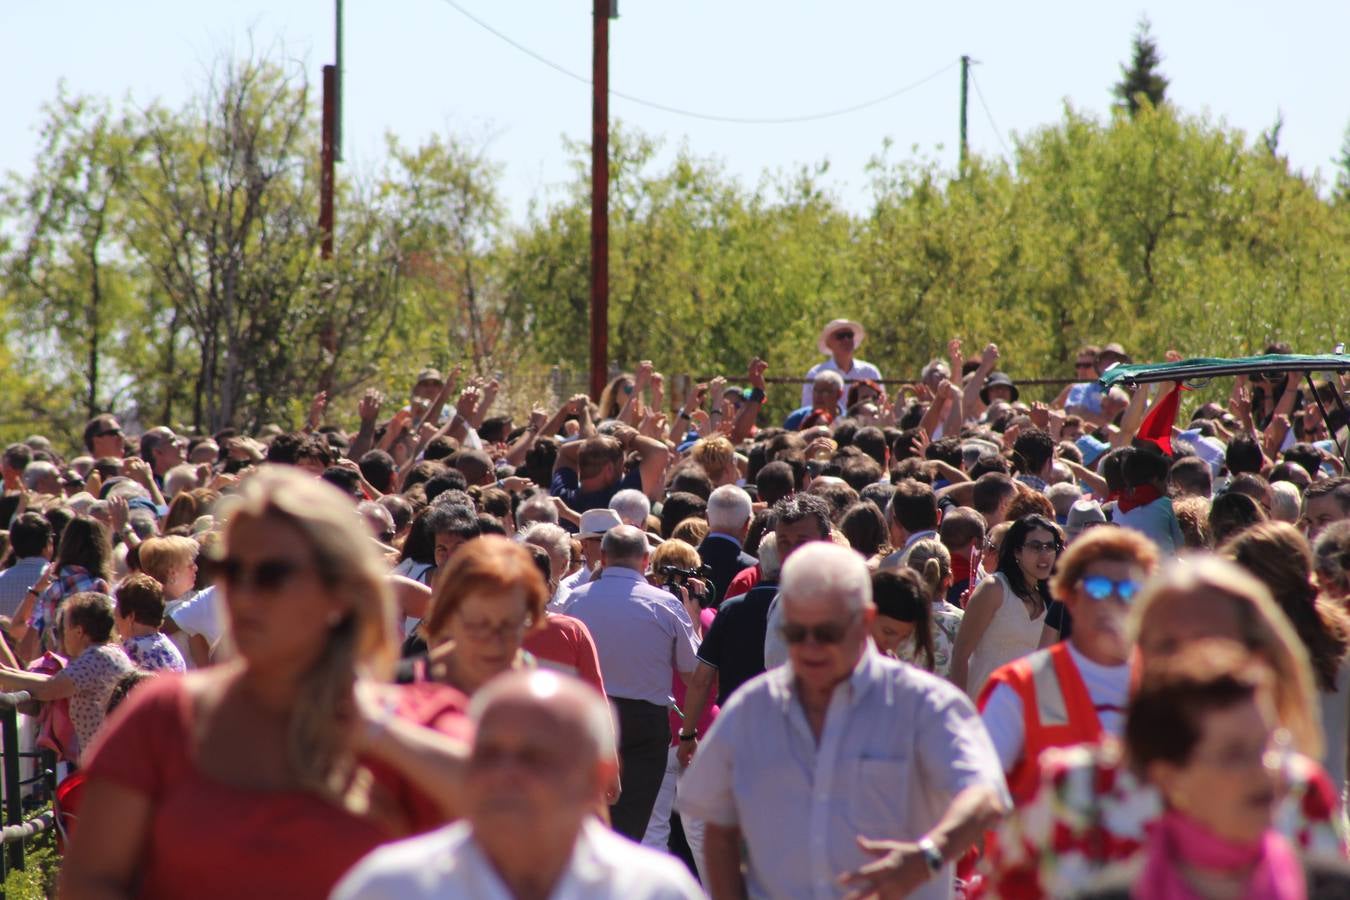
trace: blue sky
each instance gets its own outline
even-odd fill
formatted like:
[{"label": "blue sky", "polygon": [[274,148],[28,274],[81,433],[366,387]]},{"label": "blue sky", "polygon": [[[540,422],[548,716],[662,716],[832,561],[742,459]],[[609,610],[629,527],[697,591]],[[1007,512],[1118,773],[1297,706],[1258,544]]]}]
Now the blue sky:
[{"label": "blue sky", "polygon": [[[716,115],[766,117],[791,116],[850,106],[951,68],[902,96],[849,116],[793,125],[738,125],[689,119],[613,98],[610,114],[644,130],[717,159],[750,184],[764,172],[828,159],[830,185],[850,207],[863,208],[866,198],[865,164],[890,137],[896,157],[918,151],[953,166],[956,158],[959,72],[953,64],[964,53],[980,61],[973,73],[989,112],[972,90],[969,142],[977,153],[1002,155],[1012,136],[1058,120],[1064,104],[1105,115],[1138,17],[1149,15],[1172,85],[1168,96],[1188,111],[1208,113],[1254,135],[1284,113],[1282,148],[1297,168],[1329,179],[1350,117],[1350,55],[1342,46],[1350,28],[1350,2],[1120,2],[950,3],[727,0],[621,0],[620,18],[611,24],[611,87],[656,102]],[[502,189],[515,215],[570,176],[561,137],[588,138],[591,89],[538,63],[480,28],[443,0],[346,0],[346,83],[344,137],[346,165],[365,171],[379,164],[386,130],[411,145],[437,130],[464,134],[505,166]],[[0,135],[0,171],[30,169],[43,105],[63,78],[71,91],[180,103],[200,84],[214,59],[253,47],[297,61],[318,85],[320,68],[333,57],[333,0],[228,0],[215,4],[164,0],[5,0],[0,5]],[[590,0],[453,0],[478,17],[566,69],[590,75]]]}]

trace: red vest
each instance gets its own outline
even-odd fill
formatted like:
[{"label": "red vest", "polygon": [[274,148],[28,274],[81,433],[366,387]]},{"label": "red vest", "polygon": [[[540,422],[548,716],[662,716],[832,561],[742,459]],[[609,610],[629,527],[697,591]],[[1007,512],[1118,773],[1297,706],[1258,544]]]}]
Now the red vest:
[{"label": "red vest", "polygon": [[1033,797],[1039,782],[1038,757],[1047,748],[1100,743],[1104,734],[1093,702],[1064,641],[1049,648],[1038,651],[999,668],[989,677],[980,694],[978,705],[982,710],[996,686],[1004,683],[1017,693],[1023,708],[1025,738],[1022,755],[1006,776],[1015,805],[1020,805]]}]

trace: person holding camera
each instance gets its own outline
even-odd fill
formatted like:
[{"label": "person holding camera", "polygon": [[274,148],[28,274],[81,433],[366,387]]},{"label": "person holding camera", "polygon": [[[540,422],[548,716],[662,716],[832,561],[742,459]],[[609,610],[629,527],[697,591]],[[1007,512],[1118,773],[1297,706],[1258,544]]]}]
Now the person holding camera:
[{"label": "person holding camera", "polygon": [[682,597],[648,583],[644,575],[652,555],[645,534],[633,526],[621,525],[608,530],[601,541],[602,574],[574,592],[567,613],[586,625],[594,640],[607,693],[617,712],[620,735],[620,758],[623,792],[610,810],[613,829],[635,841],[642,841],[666,772],[670,733],[668,711],[671,705],[672,672],[678,672],[686,682],[695,668],[699,640],[693,618]]}]

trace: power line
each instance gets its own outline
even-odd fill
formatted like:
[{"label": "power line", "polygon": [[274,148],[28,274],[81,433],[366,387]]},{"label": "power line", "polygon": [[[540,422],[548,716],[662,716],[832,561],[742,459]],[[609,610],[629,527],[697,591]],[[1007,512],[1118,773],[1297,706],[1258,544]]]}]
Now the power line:
[{"label": "power line", "polygon": [[[926,76],[875,98],[841,108],[821,112],[779,117],[732,116],[699,112],[649,100],[619,91],[610,89],[611,95],[642,106],[689,118],[723,123],[757,125],[792,124],[823,120],[853,113],[881,104],[924,85],[954,68],[960,61],[954,61]],[[441,0],[446,4],[483,29],[514,48],[555,71],[581,83],[591,85],[591,80],[541,55],[474,15],[454,0]]]},{"label": "power line", "polygon": [[1011,156],[1012,152],[1002,135],[1001,131],[995,122],[991,112],[986,102],[979,85],[972,71],[971,76],[971,80],[974,85],[976,93],[982,108],[997,139],[1007,155]]}]

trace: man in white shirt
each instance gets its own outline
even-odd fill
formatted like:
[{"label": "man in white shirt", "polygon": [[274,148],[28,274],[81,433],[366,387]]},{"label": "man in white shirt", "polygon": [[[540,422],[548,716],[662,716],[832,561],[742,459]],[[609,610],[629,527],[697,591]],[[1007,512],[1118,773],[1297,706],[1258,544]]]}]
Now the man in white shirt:
[{"label": "man in white shirt", "polygon": [[812,405],[813,384],[816,375],[824,371],[835,371],[845,380],[844,394],[839,398],[839,409],[841,413],[846,411],[848,385],[852,382],[867,379],[879,382],[882,376],[877,367],[869,362],[855,359],[854,354],[865,338],[865,331],[859,323],[845,319],[835,319],[828,323],[822,331],[818,340],[818,351],[830,357],[808,370],[802,392],[802,407]]},{"label": "man in white shirt", "polygon": [[616,774],[613,725],[609,710],[594,691],[574,679],[541,669],[507,673],[477,692],[468,711],[477,731],[466,769],[463,792],[464,819],[429,834],[383,846],[366,857],[341,881],[331,896],[336,900],[409,900],[456,897],[495,900],[536,897],[564,900],[688,900],[704,896],[683,865],[672,857],[629,843],[597,822],[593,813]]},{"label": "man in white shirt", "polygon": [[[936,900],[953,895],[952,865],[1011,805],[995,751],[970,701],[949,682],[878,653],[867,635],[874,612],[869,571],[858,553],[832,544],[812,543],[795,552],[784,565],[781,583],[782,630],[790,648],[789,664],[764,673],[733,694],[705,738],[678,788],[681,815],[706,822],[704,845],[708,887],[713,897],[834,898],[857,891],[857,895],[908,896]],[[742,873],[742,841],[747,864]]]}]

